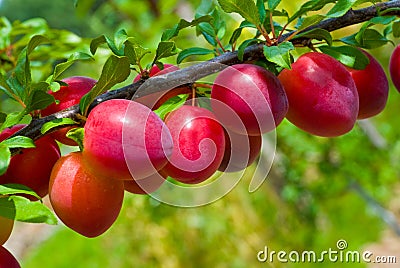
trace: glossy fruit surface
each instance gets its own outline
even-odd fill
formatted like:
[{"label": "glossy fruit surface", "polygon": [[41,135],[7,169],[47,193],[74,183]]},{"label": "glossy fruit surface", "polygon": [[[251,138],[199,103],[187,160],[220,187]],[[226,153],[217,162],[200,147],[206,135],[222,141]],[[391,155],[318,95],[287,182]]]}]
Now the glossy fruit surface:
[{"label": "glossy fruit surface", "polygon": [[359,99],[359,106],[358,119],[363,119],[371,117],[378,114],[385,108],[388,97],[389,87],[388,80],[386,76],[385,72],[383,68],[380,64],[372,55],[365,51],[361,51],[369,58],[370,63],[362,70],[357,70],[349,68],[350,73],[355,82],[357,88]]},{"label": "glossy fruit surface", "polygon": [[0,246],[4,244],[8,239],[10,236],[13,229],[14,224],[14,220],[13,220],[0,216]]},{"label": "glossy fruit surface", "polygon": [[[8,168],[5,174],[0,177],[0,180],[4,183],[16,183],[26,185],[36,192],[41,197],[47,196],[48,191],[48,187],[51,171],[55,163],[60,157],[60,151],[58,145],[51,136],[47,135],[42,137],[35,142],[36,147],[24,149],[18,154],[12,157]],[[16,125],[11,128],[5,130],[0,135],[0,141],[4,140],[17,131],[24,127],[26,125]],[[28,197],[31,199],[34,197]]]},{"label": "glossy fruit surface", "polygon": [[60,158],[55,165],[52,172],[49,189],[50,202],[55,212],[64,224],[73,230],[86,237],[96,237],[108,230],[118,217],[122,205],[124,194],[124,188],[123,181],[110,179],[106,177],[97,176],[89,171],[85,166],[82,160],[82,154],[79,152],[74,152]]},{"label": "glossy fruit surface", "polygon": [[225,131],[225,150],[223,159],[220,166],[219,166],[218,170],[224,172],[236,172],[244,169],[253,163],[259,155],[260,153],[262,142],[262,137],[259,135],[255,136],[251,136],[238,134],[232,131]]},{"label": "glossy fruit surface", "polygon": [[157,190],[165,181],[165,177],[164,177],[160,174],[158,172],[148,177],[138,180],[124,180],[124,184],[125,190],[131,193],[136,194],[143,194],[141,195],[149,194]]},{"label": "glossy fruit surface", "polygon": [[169,176],[181,182],[192,184],[202,182],[211,176],[218,168],[222,160],[225,147],[225,141],[223,128],[216,119],[213,113],[204,108],[185,105],[170,113],[166,118],[165,121],[171,133],[174,145],[173,153],[167,164],[161,173]]},{"label": "glossy fruit surface", "polygon": [[103,102],[97,106],[90,112],[85,125],[84,151],[83,152],[84,159],[93,172],[106,177],[125,180],[145,178],[155,173],[167,164],[167,156],[171,155],[173,146],[172,139],[168,129],[160,118],[147,107],[139,103],[127,100],[116,99]]},{"label": "glossy fruit surface", "polygon": [[305,131],[318,136],[331,137],[342,135],[350,131],[353,127],[357,118],[359,107],[359,99],[355,83],[349,72],[342,64],[332,57],[325,54],[314,52],[310,52],[302,55],[293,65],[291,70],[286,69],[281,72],[278,77],[284,86],[289,102],[289,110],[287,114],[287,119],[295,125]]},{"label": "glossy fruit surface", "polygon": [[396,46],[396,47],[393,51],[391,56],[390,61],[389,67],[391,79],[398,91],[400,91],[400,44]]},{"label": "glossy fruit surface", "polygon": [[20,266],[18,262],[14,256],[5,248],[2,246],[0,246],[0,268],[20,268]]},{"label": "glossy fruit surface", "polygon": [[[47,116],[51,114],[55,113],[70,107],[79,103],[82,97],[91,90],[97,81],[91,78],[82,76],[74,76],[63,79],[62,82],[66,83],[66,86],[61,86],[59,90],[55,92],[49,91],[49,94],[53,95],[55,99],[59,101],[59,103],[54,103],[49,106],[40,112],[42,116]],[[73,146],[77,145],[76,142],[66,137],[65,135],[72,127],[65,127],[51,134],[57,140],[65,144]]]},{"label": "glossy fruit surface", "polygon": [[[213,111],[223,126],[243,135],[259,135],[275,129],[284,118],[288,110],[288,101],[284,90],[280,82],[274,74],[259,66],[248,64],[238,64],[227,68],[220,72],[214,82],[211,94],[212,101],[211,103]],[[244,125],[244,127],[240,124],[240,120]]]}]

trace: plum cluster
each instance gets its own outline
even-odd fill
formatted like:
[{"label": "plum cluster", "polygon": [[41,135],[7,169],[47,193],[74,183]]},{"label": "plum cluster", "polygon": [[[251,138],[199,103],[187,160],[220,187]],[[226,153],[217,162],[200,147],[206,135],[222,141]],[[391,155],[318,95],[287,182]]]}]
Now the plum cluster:
[{"label": "plum cluster", "polygon": [[[199,184],[209,179],[216,171],[227,172],[241,171],[254,162],[260,153],[263,134],[274,130],[285,118],[299,128],[313,135],[325,137],[333,137],[345,134],[353,128],[357,120],[375,116],[384,109],[388,98],[389,82],[382,67],[367,51],[362,51],[369,59],[369,63],[364,70],[349,69],[332,57],[322,53],[310,52],[302,55],[292,64],[292,68],[283,70],[278,76],[262,67],[252,64],[237,64],[226,68],[218,74],[212,85],[208,108],[201,107],[195,100],[195,90],[187,87],[176,88],[166,92],[151,94],[134,101],[116,99],[102,102],[91,111],[84,126],[83,151],[75,152],[62,156],[55,140],[68,145],[77,145],[64,135],[72,127],[66,127],[37,140],[35,149],[24,149],[21,154],[14,156],[6,173],[0,177],[0,183],[21,183],[33,189],[41,197],[49,194],[51,204],[55,212],[65,225],[86,237],[95,237],[107,231],[118,217],[123,201],[125,191],[137,194],[148,194],[157,190],[168,178],[179,184]],[[48,115],[76,104],[95,85],[96,80],[86,77],[69,77],[59,91],[50,93],[60,102],[51,105],[42,111],[42,115]],[[189,101],[166,115],[163,121],[154,111],[169,99],[179,94],[189,94]],[[391,56],[390,73],[394,84],[400,90],[400,45]],[[167,72],[175,71],[178,67],[166,64],[162,71],[156,66],[136,77],[135,82],[146,76],[155,76]],[[0,133],[0,141],[5,139],[24,126],[17,125]],[[7,240],[9,234],[5,231],[0,242]],[[2,225],[12,228],[11,220]]]}]

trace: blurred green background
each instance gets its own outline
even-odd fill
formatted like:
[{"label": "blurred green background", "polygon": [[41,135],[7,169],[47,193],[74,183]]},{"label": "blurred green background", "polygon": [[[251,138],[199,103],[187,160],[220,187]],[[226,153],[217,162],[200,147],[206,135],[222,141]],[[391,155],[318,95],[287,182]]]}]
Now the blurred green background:
[{"label": "blurred green background", "polygon": [[[349,134],[333,139],[319,138],[306,134],[285,120],[277,129],[277,157],[266,181],[255,193],[248,193],[248,186],[255,167],[250,167],[239,185],[225,197],[212,204],[198,208],[177,208],[162,204],[146,196],[135,196],[127,193],[120,217],[110,230],[99,238],[87,239],[61,226],[52,230],[51,236],[32,238],[37,241],[21,253],[20,260],[23,267],[176,267],[366,267],[365,263],[335,263],[327,261],[317,264],[303,263],[299,264],[274,262],[259,263],[256,254],[266,246],[271,250],[301,251],[314,250],[318,253],[331,248],[337,251],[336,242],[341,239],[347,240],[349,250],[362,251],[374,244],[389,255],[400,250],[398,219],[400,206],[398,198],[399,189],[400,131],[398,116],[400,96],[391,83],[390,94],[387,108],[379,115],[368,121],[361,122]],[[76,51],[88,52],[90,39],[103,34],[111,36],[121,27],[154,52],[163,30],[170,28],[181,18],[193,19],[194,11],[200,4],[200,0],[154,0],[94,0],[78,1],[78,7],[70,0],[46,1],[2,0],[0,6],[0,16],[7,17],[8,21],[30,33],[48,34],[59,40],[59,44],[46,51],[33,55],[33,62],[45,59],[46,64],[39,66],[34,73],[37,79],[48,77],[55,63]],[[108,52],[104,50],[97,53],[95,62],[76,63],[65,75],[83,75],[97,78]],[[177,42],[181,48],[208,45],[191,29],[183,31]],[[386,72],[393,45],[389,44],[370,51],[381,62]],[[283,5],[289,12],[295,10],[303,1],[283,1]],[[11,110],[14,106],[2,96],[2,110]],[[3,20],[0,29],[1,42],[5,43],[6,26]],[[234,19],[229,19],[227,29],[232,29],[240,23]],[[356,30],[356,26],[345,29],[347,33]],[[389,243],[385,242],[387,237],[396,237]],[[2,67],[7,69],[6,62],[2,62]],[[22,40],[19,34],[15,40]],[[345,34],[339,31],[338,36]]]}]

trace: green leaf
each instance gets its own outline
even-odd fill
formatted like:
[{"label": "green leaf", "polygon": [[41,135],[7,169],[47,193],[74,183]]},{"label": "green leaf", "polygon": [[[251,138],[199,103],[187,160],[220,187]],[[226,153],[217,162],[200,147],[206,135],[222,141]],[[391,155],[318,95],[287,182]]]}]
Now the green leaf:
[{"label": "green leaf", "polygon": [[24,185],[20,184],[2,184],[4,185],[0,185],[0,196],[3,195],[23,194],[27,194],[35,197],[40,200],[42,198],[30,188]]},{"label": "green leaf", "polygon": [[6,172],[8,167],[10,163],[11,158],[11,154],[10,149],[6,146],[0,145],[0,175],[2,175]]},{"label": "green leaf", "polygon": [[13,73],[11,77],[8,78],[9,85],[13,90],[16,96],[17,96],[23,101],[29,90],[29,88],[31,81],[31,76],[30,65],[27,52],[27,48],[25,47],[20,53],[17,59],[17,64]]},{"label": "green leaf", "polygon": [[6,78],[0,73],[0,89],[10,97],[10,98],[14,98],[13,93],[13,91],[7,82]]},{"label": "green leaf", "polygon": [[190,27],[196,26],[201,23],[204,22],[211,22],[212,18],[212,16],[207,14],[208,15],[201,16],[191,21],[190,22],[183,19],[180,20],[179,23],[174,26],[174,27],[163,32],[161,39],[161,41],[168,41],[174,37],[178,36],[180,30]]},{"label": "green leaf", "polygon": [[400,36],[400,21],[395,21],[397,22],[394,22],[392,26],[393,30],[393,35],[395,38],[399,38]]},{"label": "green leaf", "polygon": [[365,23],[368,24],[372,25],[377,24],[387,25],[389,24],[396,20],[396,16],[380,16],[378,17],[374,17],[367,22]]},{"label": "green leaf", "polygon": [[301,33],[296,35],[293,39],[300,38],[307,38],[319,40],[325,40],[329,46],[331,46],[333,41],[331,34],[326,30],[318,28],[305,32]]},{"label": "green leaf", "polygon": [[188,94],[180,94],[182,95],[175,96],[169,99],[164,103],[157,109],[154,111],[160,118],[164,120],[165,116],[170,112],[177,109],[183,105],[186,101],[188,97]]},{"label": "green leaf", "polygon": [[50,41],[47,37],[40,35],[34,35],[30,40],[27,47],[27,55],[28,55],[38,46],[42,44],[49,43]]},{"label": "green leaf", "polygon": [[45,108],[49,105],[55,102],[55,98],[51,95],[44,91],[40,90],[36,90],[31,93],[30,99],[26,102],[27,107],[26,108],[26,113],[30,113],[31,111],[44,109]]},{"label": "green leaf", "polygon": [[218,44],[215,37],[217,36],[217,34],[215,30],[211,24],[205,23],[200,23],[197,27],[197,31],[199,31],[204,37],[208,43],[215,47],[218,45]]},{"label": "green leaf", "polygon": [[[114,36],[114,42],[115,46],[119,53],[121,53],[123,49],[123,46],[126,40],[129,38],[127,33],[125,29],[121,29],[117,31]],[[123,56],[123,54],[119,55],[122,56]]]},{"label": "green leaf", "polygon": [[197,47],[193,47],[181,51],[178,56],[177,59],[177,63],[179,64],[186,58],[190,56],[197,55],[205,55],[214,54],[214,52],[213,50]]},{"label": "green leaf", "polygon": [[84,149],[83,145],[84,135],[84,128],[80,127],[76,128],[74,128],[68,131],[66,135],[66,137],[67,137],[75,141],[78,145],[80,149],[80,151],[83,151]]},{"label": "green leaf", "polygon": [[309,16],[304,18],[304,19],[299,20],[300,25],[296,25],[296,27],[299,31],[304,29],[308,27],[316,24],[323,20],[326,17],[323,15],[317,14],[315,15]]},{"label": "green leaf", "polygon": [[282,67],[287,69],[291,69],[292,58],[290,52],[292,50],[294,50],[294,45],[290,42],[285,42],[281,43],[277,46],[264,46],[264,50],[263,50],[265,58],[269,61],[270,61]]},{"label": "green leaf", "polygon": [[0,112],[0,124],[3,124],[5,122],[7,115],[6,113]]},{"label": "green leaf", "polygon": [[350,46],[341,46],[337,47],[329,46],[322,46],[318,47],[322,52],[329,55],[333,57],[339,61],[343,64],[351,68],[360,70],[365,69],[365,67],[369,64],[369,60],[367,56],[358,49],[354,47]]},{"label": "green leaf", "polygon": [[41,129],[41,133],[44,134],[48,132],[50,130],[56,127],[61,126],[68,125],[72,125],[79,124],[73,120],[69,118],[58,118],[44,124]]},{"label": "green leaf", "polygon": [[229,41],[229,44],[234,44],[240,36],[244,28],[255,28],[257,27],[253,24],[247,21],[242,21],[240,25],[237,29],[235,29]]},{"label": "green leaf", "polygon": [[266,19],[267,14],[264,2],[264,0],[257,0],[256,3],[256,4],[258,11],[261,25],[262,24],[263,24]]},{"label": "green leaf", "polygon": [[149,49],[143,47],[132,38],[130,38],[124,42],[124,52],[125,56],[127,56],[131,64],[136,65],[140,65],[141,60],[146,54],[151,53]]},{"label": "green leaf", "polygon": [[45,223],[53,225],[57,224],[57,220],[53,213],[50,210],[50,209],[43,204],[39,202],[33,202],[28,199],[24,197],[12,195],[12,196],[0,198],[0,216],[13,219],[17,221],[35,223]]},{"label": "green leaf", "polygon": [[70,56],[67,61],[56,65],[52,76],[50,81],[54,81],[58,79],[61,74],[65,71],[77,61],[91,60],[94,61],[94,58],[88,54],[86,53],[80,52],[76,52],[71,55]]},{"label": "green leaf", "polygon": [[218,0],[218,2],[221,7],[225,12],[230,13],[237,13],[243,17],[246,20],[256,25],[261,25],[261,23],[257,7],[253,0]]},{"label": "green leaf", "polygon": [[225,35],[226,31],[226,23],[222,15],[222,12],[220,8],[218,7],[216,7],[211,13],[212,19],[209,24],[211,24],[217,37],[221,40],[222,40]]},{"label": "green leaf", "polygon": [[156,51],[156,55],[154,61],[153,61],[154,63],[160,60],[160,59],[169,57],[177,54],[178,52],[178,48],[177,50],[175,42],[169,41],[163,41],[159,43]]},{"label": "green leaf", "polygon": [[3,124],[1,125],[0,132],[6,128],[7,128],[19,123],[25,115],[25,112],[23,111],[19,112],[15,112],[7,114],[7,116]]},{"label": "green leaf", "polygon": [[22,136],[14,136],[16,137],[9,138],[1,142],[0,145],[5,146],[9,148],[35,148],[35,145],[32,139],[28,137]]},{"label": "green leaf", "polygon": [[386,44],[390,41],[376,30],[374,29],[365,29],[365,31],[358,33],[355,35],[355,39],[359,45],[360,46],[367,49],[377,48]]},{"label": "green leaf", "polygon": [[305,3],[298,9],[294,15],[289,18],[288,23],[289,23],[300,17],[304,15],[310,11],[316,11],[320,10],[326,5],[330,3],[336,2],[336,0],[310,0]]},{"label": "green leaf", "polygon": [[251,45],[254,44],[258,43],[260,41],[257,39],[249,39],[247,40],[246,40],[239,46],[238,51],[238,59],[241,61],[243,61],[244,53],[246,48]]},{"label": "green leaf", "polygon": [[352,8],[357,1],[358,0],[338,0],[336,4],[334,5],[332,9],[328,11],[327,16],[327,17],[332,18],[343,16],[345,14]]},{"label": "green leaf", "polygon": [[281,0],[268,0],[268,9],[271,11],[275,10],[278,5],[280,4]]},{"label": "green leaf", "polygon": [[124,81],[129,76],[130,72],[130,65],[128,57],[120,57],[115,55],[111,55],[104,64],[101,75],[97,82],[94,86],[89,93],[88,93],[81,99],[80,104],[80,109],[85,116],[88,108],[91,103],[92,103],[95,98],[106,91],[111,89],[116,84]]},{"label": "green leaf", "polygon": [[[93,56],[95,54],[99,46],[103,44],[107,44],[110,49],[115,55],[119,56],[123,56],[123,48],[119,47],[118,46],[115,42],[115,41],[104,35],[102,35],[92,40],[90,44],[90,50]],[[116,41],[121,42],[121,36],[124,34],[124,30],[121,30],[116,33],[114,38],[115,38],[119,39]],[[125,41],[127,38],[126,36]]]},{"label": "green leaf", "polygon": [[395,12],[400,11],[400,7],[395,7],[391,8],[388,8],[383,11],[378,10],[379,13],[377,13],[381,16],[384,16],[385,14]]},{"label": "green leaf", "polygon": [[91,51],[92,55],[95,55],[96,51],[97,51],[98,47],[102,46],[101,45],[106,43],[106,37],[103,35],[102,35],[98,37],[93,39],[92,40],[90,44],[90,53]]}]

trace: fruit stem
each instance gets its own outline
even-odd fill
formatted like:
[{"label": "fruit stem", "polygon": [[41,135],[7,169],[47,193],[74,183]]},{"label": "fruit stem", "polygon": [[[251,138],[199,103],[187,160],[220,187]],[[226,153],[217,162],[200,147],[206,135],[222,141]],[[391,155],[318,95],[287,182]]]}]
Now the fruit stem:
[{"label": "fruit stem", "polygon": [[198,87],[211,89],[212,87],[212,83],[208,84],[205,82],[201,82],[203,83],[195,83],[194,82],[193,87],[197,88]]},{"label": "fruit stem", "polygon": [[276,41],[275,27],[274,29],[273,16],[271,11],[270,13],[270,17],[269,15],[271,29],[274,41],[275,39]]},{"label": "fruit stem", "polygon": [[192,86],[192,105],[193,107],[196,106],[196,87],[194,86]]},{"label": "fruit stem", "polygon": [[219,47],[221,48],[224,53],[227,52],[222,44],[220,39],[216,36],[215,38],[217,42]]}]

